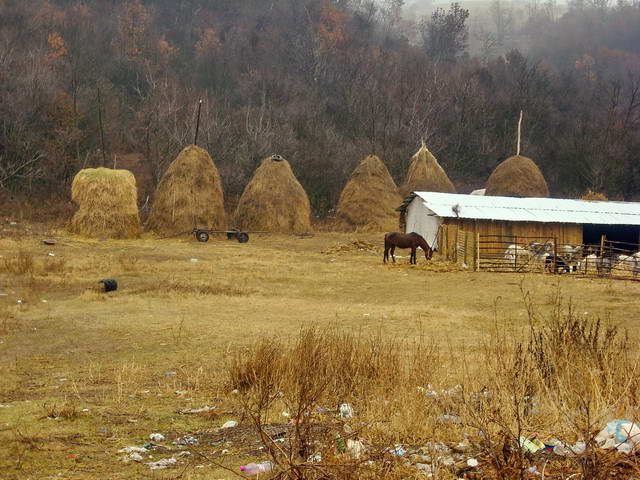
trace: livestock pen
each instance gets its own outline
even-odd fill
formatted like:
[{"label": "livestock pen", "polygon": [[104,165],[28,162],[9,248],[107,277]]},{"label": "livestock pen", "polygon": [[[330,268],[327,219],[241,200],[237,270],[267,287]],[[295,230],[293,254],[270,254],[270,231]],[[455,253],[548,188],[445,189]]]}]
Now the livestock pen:
[{"label": "livestock pen", "polygon": [[421,234],[443,259],[456,262],[471,269],[501,272],[545,272],[608,276],[634,279],[640,276],[640,203],[624,202],[599,202],[576,200],[537,198],[490,197],[475,195],[446,194],[431,192],[413,192],[399,209],[402,227],[408,232],[414,231]]}]

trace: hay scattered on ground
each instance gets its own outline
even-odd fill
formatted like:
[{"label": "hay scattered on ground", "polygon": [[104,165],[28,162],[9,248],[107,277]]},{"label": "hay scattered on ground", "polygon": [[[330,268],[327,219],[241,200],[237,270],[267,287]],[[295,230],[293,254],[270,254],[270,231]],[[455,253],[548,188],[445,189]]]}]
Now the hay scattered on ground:
[{"label": "hay scattered on ground", "polygon": [[431,152],[430,152],[423,143],[420,149],[413,156],[403,184],[401,188],[401,193],[403,197],[415,191],[426,191],[448,193],[456,193],[456,189],[445,172]]},{"label": "hay scattered on ground", "polygon": [[72,199],[79,207],[69,225],[69,230],[74,233],[93,238],[134,238],[138,236],[140,231],[140,225],[137,202],[137,195],[136,180],[132,173],[126,170],[116,170],[105,168],[81,170],[74,178],[71,191]]},{"label": "hay scattered on ground", "polygon": [[549,196],[549,192],[547,184],[542,173],[536,164],[529,158],[522,156],[512,156],[501,163],[497,166],[487,181],[486,190],[485,195],[491,196],[534,197],[544,198]]},{"label": "hay scattered on ground", "polygon": [[396,185],[383,162],[376,155],[370,155],[361,161],[349,180],[341,194],[337,208],[336,225],[338,229],[348,231],[366,231],[371,232],[394,231],[398,229],[399,221],[399,215],[396,209],[402,202]]},{"label": "hay scattered on ground", "polygon": [[360,240],[354,240],[347,242],[337,243],[322,251],[323,254],[330,255],[353,252],[362,252],[378,254],[384,250],[380,245],[376,245],[372,243]]},{"label": "hay scattered on ground", "polygon": [[263,160],[240,198],[235,217],[237,227],[244,230],[263,230],[271,232],[303,234],[311,231],[310,217],[311,212],[309,199],[304,189],[295,176],[288,161],[278,155],[274,155]]},{"label": "hay scattered on ground", "polygon": [[156,192],[147,227],[159,235],[171,235],[192,230],[194,228],[205,228],[219,230],[227,229],[223,190],[219,172],[207,151],[197,146],[192,145],[185,148],[171,164],[162,178]]},{"label": "hay scattered on ground", "polygon": [[588,190],[581,198],[581,200],[594,201],[608,201],[608,199],[605,195],[601,193],[593,192],[592,190]]}]

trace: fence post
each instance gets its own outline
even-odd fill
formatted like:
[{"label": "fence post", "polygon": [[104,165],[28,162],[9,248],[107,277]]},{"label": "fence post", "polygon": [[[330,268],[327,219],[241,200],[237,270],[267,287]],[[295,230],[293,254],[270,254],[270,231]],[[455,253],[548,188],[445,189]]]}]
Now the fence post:
[{"label": "fence post", "polygon": [[480,270],[480,235],[477,231],[476,234],[476,245],[474,251],[475,262],[474,266],[476,272]]},{"label": "fence post", "polygon": [[517,263],[519,248],[517,237],[518,236],[514,236],[514,243],[515,247],[514,256],[514,272],[517,272]]},{"label": "fence post", "polygon": [[554,237],[553,242],[553,274],[557,274],[558,273],[557,262],[557,237]]}]

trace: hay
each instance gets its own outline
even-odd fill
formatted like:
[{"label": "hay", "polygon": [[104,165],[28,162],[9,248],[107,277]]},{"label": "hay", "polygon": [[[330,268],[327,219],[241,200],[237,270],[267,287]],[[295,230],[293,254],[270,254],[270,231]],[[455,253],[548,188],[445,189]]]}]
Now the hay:
[{"label": "hay", "polygon": [[532,160],[523,156],[512,156],[498,165],[490,176],[487,182],[485,196],[536,197],[542,198],[550,196],[547,184],[540,170]]},{"label": "hay", "polygon": [[74,233],[93,238],[134,238],[138,236],[140,231],[140,225],[137,202],[137,195],[136,180],[132,173],[126,170],[116,170],[103,168],[81,170],[74,178],[71,191],[72,199],[80,208],[74,215],[69,225],[69,230]]},{"label": "hay", "polygon": [[456,189],[443,169],[439,164],[437,160],[426,147],[423,143],[420,149],[413,156],[403,184],[400,190],[403,197],[415,191],[424,191],[448,193],[456,193]]},{"label": "hay", "polygon": [[601,193],[593,192],[592,190],[588,190],[581,198],[581,200],[592,201],[608,201],[608,199],[605,195]]},{"label": "hay", "polygon": [[161,180],[156,191],[153,204],[148,222],[148,228],[158,234],[163,235],[172,235],[189,231],[195,228],[205,228],[217,230],[222,230],[227,228],[226,216],[224,208],[224,197],[222,185],[219,173],[212,159],[206,150],[193,145],[182,150],[166,171]]},{"label": "hay", "polygon": [[235,217],[237,226],[244,230],[264,230],[272,232],[303,234],[311,231],[310,218],[311,212],[309,199],[302,185],[298,182],[288,162],[277,154],[263,160],[255,172],[253,177],[246,187],[239,201]]},{"label": "hay", "polygon": [[337,208],[336,225],[338,229],[349,231],[366,231],[377,232],[397,230],[399,226],[399,217],[396,209],[402,201],[394,181],[382,161],[376,155],[370,155],[361,161],[349,180],[341,194]]}]

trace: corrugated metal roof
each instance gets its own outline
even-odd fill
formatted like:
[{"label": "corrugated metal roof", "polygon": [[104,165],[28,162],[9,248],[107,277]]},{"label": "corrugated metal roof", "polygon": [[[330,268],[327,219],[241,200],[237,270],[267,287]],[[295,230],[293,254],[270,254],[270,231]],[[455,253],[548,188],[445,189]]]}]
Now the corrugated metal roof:
[{"label": "corrugated metal roof", "polygon": [[441,217],[457,217],[467,219],[474,219],[531,222],[591,224],[640,225],[640,203],[626,202],[598,202],[568,199],[538,198],[523,198],[488,196],[438,193],[434,192],[413,192],[424,202],[425,206]]}]

